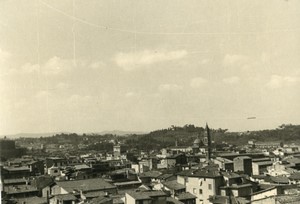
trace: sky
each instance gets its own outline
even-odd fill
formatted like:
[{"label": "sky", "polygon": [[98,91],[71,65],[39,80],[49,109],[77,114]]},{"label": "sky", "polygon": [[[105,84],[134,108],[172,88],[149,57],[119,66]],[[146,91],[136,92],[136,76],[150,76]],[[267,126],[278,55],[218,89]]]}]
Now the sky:
[{"label": "sky", "polygon": [[[300,1],[294,0],[192,0],[188,1],[184,0],[111,0],[107,1],[89,0],[0,0],[0,134],[56,132],[64,131],[82,133],[112,130],[137,131],[149,131],[177,125],[194,124],[198,126],[204,126],[206,122],[213,128],[225,128],[231,131],[243,131],[275,128],[282,124],[300,124]],[[257,119],[248,120],[249,116]]]}]

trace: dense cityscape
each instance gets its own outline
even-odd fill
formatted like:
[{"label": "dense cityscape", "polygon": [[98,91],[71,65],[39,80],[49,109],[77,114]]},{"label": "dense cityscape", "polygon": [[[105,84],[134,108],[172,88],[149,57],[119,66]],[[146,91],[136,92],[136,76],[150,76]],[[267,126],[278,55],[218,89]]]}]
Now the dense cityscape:
[{"label": "dense cityscape", "polygon": [[[186,124],[183,128],[174,126],[142,135],[133,134],[123,135],[104,134],[88,134],[62,133],[44,137],[22,137],[14,139],[4,138],[0,139],[1,163],[1,187],[2,203],[71,204],[196,204],[211,204],[230,203],[243,204],[252,203],[256,204],[273,203],[300,203],[300,158],[299,143],[295,144],[293,138],[289,141],[279,140],[267,141],[259,140],[258,134],[267,140],[266,131],[235,133],[237,140],[247,137],[248,141],[234,144],[228,143],[233,133],[220,129],[210,129],[207,124],[204,128]],[[299,137],[300,126],[290,125],[282,125],[277,129],[269,132],[269,138],[273,138],[281,134],[287,134],[291,138]],[[159,142],[151,139],[156,138],[162,142],[162,146],[152,146]],[[145,145],[140,143],[146,141]]]},{"label": "dense cityscape", "polygon": [[0,0],[0,204],[300,204],[300,0],[188,0]]}]

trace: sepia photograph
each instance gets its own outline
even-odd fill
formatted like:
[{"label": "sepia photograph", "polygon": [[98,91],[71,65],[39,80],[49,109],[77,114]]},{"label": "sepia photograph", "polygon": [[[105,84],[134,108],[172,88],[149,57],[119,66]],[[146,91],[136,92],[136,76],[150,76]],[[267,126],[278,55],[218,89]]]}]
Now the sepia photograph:
[{"label": "sepia photograph", "polygon": [[293,204],[300,203],[300,0],[81,0],[0,0],[0,195],[2,204]]}]

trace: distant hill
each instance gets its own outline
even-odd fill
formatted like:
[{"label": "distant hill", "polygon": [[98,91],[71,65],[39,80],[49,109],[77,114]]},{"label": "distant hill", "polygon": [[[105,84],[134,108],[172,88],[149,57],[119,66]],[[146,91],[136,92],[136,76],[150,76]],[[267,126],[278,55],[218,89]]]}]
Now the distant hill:
[{"label": "distant hill", "polygon": [[50,133],[21,133],[10,135],[1,135],[0,138],[4,138],[5,136],[10,139],[16,139],[21,137],[22,138],[32,138],[47,137],[52,136],[58,134],[64,133],[69,134],[66,132],[54,132]]},{"label": "distant hill", "polygon": [[[136,135],[147,134],[147,132],[137,131],[126,131],[114,130],[112,131],[103,131],[94,133],[92,134],[105,135],[110,134],[112,135],[123,136]],[[90,132],[89,134],[91,134]]]},{"label": "distant hill", "polygon": [[[182,127],[177,127],[173,126],[169,128],[154,131],[147,134],[136,136],[129,136],[126,141],[129,146],[133,148],[151,150],[156,149],[158,150],[164,147],[174,146],[177,143],[179,146],[192,145],[194,140],[199,136],[205,138],[206,134],[205,128],[201,127],[197,127],[193,125],[186,125]],[[211,129],[212,138],[216,143],[221,144],[222,142],[226,142],[230,144],[239,145],[246,145],[249,140],[255,140],[259,142],[266,142],[270,141],[275,142],[282,142],[285,144],[295,143],[296,144],[300,144],[300,125],[294,125],[288,124],[286,125],[282,125],[275,129],[254,131],[240,132],[230,132],[226,129]]]},{"label": "distant hill", "polygon": [[[68,134],[70,134],[70,132],[51,132],[49,133],[22,133],[10,135],[1,135],[0,138],[4,138],[5,136],[10,139],[16,139],[21,137],[22,138],[32,138],[47,137],[63,133]],[[110,135],[125,136],[134,135],[134,134],[138,135],[143,134],[147,134],[147,132],[135,131],[126,131],[114,130],[112,131],[106,131],[91,133],[85,133],[88,134],[105,135],[112,134]]]}]

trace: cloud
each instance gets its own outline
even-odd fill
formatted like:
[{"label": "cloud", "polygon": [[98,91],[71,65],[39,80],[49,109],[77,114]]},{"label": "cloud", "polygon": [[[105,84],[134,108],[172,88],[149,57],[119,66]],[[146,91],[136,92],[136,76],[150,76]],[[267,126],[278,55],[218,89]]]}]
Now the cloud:
[{"label": "cloud", "polygon": [[233,77],[225,78],[222,80],[225,84],[236,84],[240,82],[240,78],[236,76],[231,76]]},{"label": "cloud", "polygon": [[296,85],[300,80],[299,77],[284,76],[276,75],[272,75],[269,81],[266,85],[270,88],[273,89],[285,87]]},{"label": "cloud", "polygon": [[240,55],[234,54],[232,55],[229,54],[225,55],[225,56],[223,60],[223,65],[225,66],[240,65],[241,65],[247,62],[249,58],[248,57],[244,55]]},{"label": "cloud", "polygon": [[138,52],[122,53],[122,52],[117,54],[114,59],[115,63],[120,67],[127,71],[129,71],[143,67],[151,65],[156,63],[169,61],[178,60],[183,58],[187,55],[187,51],[185,50],[167,51],[159,50],[161,51],[149,50],[145,50],[143,51]]},{"label": "cloud", "polygon": [[190,86],[193,88],[198,88],[203,86],[207,81],[207,80],[201,77],[195,77],[197,78],[193,78],[190,83]]},{"label": "cloud", "polygon": [[10,69],[9,74],[13,75],[24,74],[28,74],[37,73],[42,74],[48,76],[54,76],[63,74],[70,71],[76,67],[83,68],[87,67],[91,69],[98,69],[106,65],[104,63],[100,61],[93,61],[89,63],[88,62],[87,60],[82,60],[78,59],[75,66],[73,59],[65,59],[55,56],[54,56],[44,63],[40,64],[41,65],[37,64],[27,63],[21,66],[19,69],[13,68]]},{"label": "cloud", "polygon": [[159,87],[159,91],[173,91],[182,90],[183,88],[182,86],[175,84],[161,84]]},{"label": "cloud", "polygon": [[73,65],[73,60],[70,60],[62,59],[56,56],[55,56],[50,59],[43,65],[41,69],[42,69],[42,73],[46,74],[47,75],[56,75],[60,74],[65,71],[70,70],[72,69]]}]

